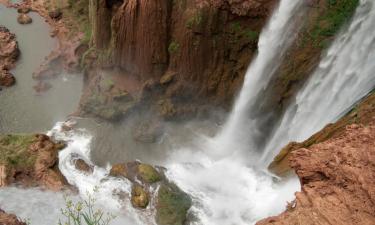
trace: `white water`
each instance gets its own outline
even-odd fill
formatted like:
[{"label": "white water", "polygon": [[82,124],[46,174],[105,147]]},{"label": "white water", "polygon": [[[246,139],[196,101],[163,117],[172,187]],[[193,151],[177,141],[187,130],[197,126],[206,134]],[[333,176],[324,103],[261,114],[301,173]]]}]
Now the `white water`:
[{"label": "white water", "polygon": [[274,73],[277,69],[285,52],[294,39],[298,29],[297,22],[304,10],[303,6],[303,1],[295,0],[283,0],[280,4],[279,8],[275,11],[266,29],[261,33],[258,45],[258,54],[254,61],[250,65],[246,74],[244,84],[232,111],[224,127],[219,135],[214,140],[217,144],[215,153],[219,156],[227,156],[229,150],[248,154],[250,151],[254,156],[255,152],[248,149],[254,150],[258,148],[255,141],[263,136],[259,130],[258,124],[260,118],[252,118],[248,115],[256,108],[255,102],[258,96],[267,86]]},{"label": "white water", "polygon": [[327,54],[321,62],[317,70],[312,74],[311,78],[297,95],[294,103],[289,106],[264,151],[262,163],[266,165],[271,161],[281,147],[286,145],[289,141],[302,141],[306,139],[329,123],[334,122],[354,104],[373,89],[375,85],[375,8],[373,0],[361,0],[358,8],[348,29],[340,35],[329,49]]}]

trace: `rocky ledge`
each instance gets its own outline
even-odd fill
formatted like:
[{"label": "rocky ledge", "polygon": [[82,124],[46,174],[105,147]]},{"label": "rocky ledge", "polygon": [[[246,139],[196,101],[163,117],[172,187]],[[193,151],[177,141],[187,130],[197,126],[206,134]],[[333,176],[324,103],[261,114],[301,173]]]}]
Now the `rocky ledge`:
[{"label": "rocky ledge", "polygon": [[340,224],[345,225],[362,224],[375,224],[375,123],[375,117],[373,117],[371,122],[367,126],[354,124],[347,126],[344,132],[338,136],[307,148],[302,148],[292,152],[289,158],[291,167],[295,170],[300,179],[303,191],[296,193],[296,200],[289,204],[287,210],[279,216],[269,218],[257,223],[257,225],[302,224],[306,225],[319,224]]},{"label": "rocky ledge", "polygon": [[58,151],[64,147],[64,143],[55,143],[47,136],[42,134],[32,135],[16,135],[11,134],[7,135],[0,135],[0,187],[11,185],[19,185],[26,187],[40,186],[57,191],[63,189],[67,184],[65,179],[58,169]]},{"label": "rocky ledge", "polygon": [[6,28],[2,26],[0,26],[0,87],[3,86],[7,87],[11,86],[15,83],[15,79],[13,75],[8,71],[13,68],[15,63],[18,58],[20,52],[19,51],[18,44],[16,40],[16,36],[12,33]]},{"label": "rocky ledge", "polygon": [[8,214],[4,212],[4,211],[0,209],[0,224],[9,225],[28,225],[24,222],[20,221],[20,219],[16,216],[12,214]]}]

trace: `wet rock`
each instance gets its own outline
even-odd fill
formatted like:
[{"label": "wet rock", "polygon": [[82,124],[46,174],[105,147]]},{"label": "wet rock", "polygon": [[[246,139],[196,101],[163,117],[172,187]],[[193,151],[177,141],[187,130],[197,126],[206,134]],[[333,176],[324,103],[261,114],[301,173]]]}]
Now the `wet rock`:
[{"label": "wet rock", "polygon": [[22,14],[26,14],[30,12],[31,11],[30,7],[24,6],[23,6],[17,9],[18,14],[19,13]]},{"label": "wet rock", "polygon": [[28,24],[32,23],[32,18],[26,14],[22,13],[17,17],[17,19],[18,23],[23,24]]},{"label": "wet rock", "polygon": [[141,122],[134,127],[133,130],[133,137],[136,141],[144,143],[154,143],[158,141],[163,134],[163,127],[160,121],[145,121]]},{"label": "wet rock", "polygon": [[90,165],[87,163],[82,159],[75,159],[74,162],[75,168],[80,171],[90,174],[93,172],[94,167],[91,165]]},{"label": "wet rock", "polygon": [[[132,190],[130,194],[130,201],[135,208],[146,210],[151,207],[152,211],[156,210],[156,220],[158,225],[183,225],[186,220],[188,210],[191,206],[191,201],[190,197],[167,179],[162,169],[158,167],[158,171],[155,167],[136,161],[114,165],[111,169],[110,176],[113,176],[126,179],[132,183]],[[124,200],[129,199],[129,194],[123,193],[113,193],[119,195]],[[157,203],[150,206],[149,207],[151,199],[155,199]]]},{"label": "wet rock", "polygon": [[153,183],[161,180],[161,176],[157,170],[152,166],[147,164],[139,164],[138,167],[138,173],[140,178],[145,182],[149,183]]},{"label": "wet rock", "polygon": [[149,194],[144,190],[142,186],[138,185],[134,185],[132,189],[131,197],[131,201],[133,206],[139,208],[146,208],[149,203]]},{"label": "wet rock", "polygon": [[62,18],[62,11],[59,9],[54,9],[48,12],[49,17],[55,20],[58,20]]},{"label": "wet rock", "polygon": [[159,189],[157,196],[157,203],[156,207],[157,211],[156,216],[156,221],[158,225],[181,225],[185,224],[186,220],[186,216],[189,209],[192,203],[190,197],[185,193],[180,190],[176,185],[172,184],[167,184],[169,185],[162,184]]},{"label": "wet rock", "polygon": [[113,165],[111,169],[109,174],[110,176],[119,177],[128,177],[127,166],[124,164],[115,164],[117,165]]},{"label": "wet rock", "polygon": [[0,224],[3,225],[27,225],[26,223],[21,221],[22,220],[18,219],[16,215],[10,214],[5,213],[4,211],[0,209]]},{"label": "wet rock", "polygon": [[14,85],[16,81],[14,76],[7,70],[0,70],[0,86],[2,86],[9,87]]},{"label": "wet rock", "polygon": [[18,59],[20,53],[19,51],[18,44],[16,40],[16,36],[10,32],[6,27],[0,26],[0,82],[2,82],[6,86],[10,85],[14,83],[14,79],[9,70],[13,68],[17,59]]},{"label": "wet rock", "polygon": [[44,81],[39,81],[35,86],[34,84],[33,89],[38,93],[42,93],[47,91],[52,88],[52,85],[49,83]]}]

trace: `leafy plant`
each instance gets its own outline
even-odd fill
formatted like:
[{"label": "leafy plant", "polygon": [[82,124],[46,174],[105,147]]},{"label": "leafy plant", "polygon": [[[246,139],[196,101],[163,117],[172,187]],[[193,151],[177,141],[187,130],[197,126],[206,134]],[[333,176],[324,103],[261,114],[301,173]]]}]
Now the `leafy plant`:
[{"label": "leafy plant", "polygon": [[172,41],[169,46],[168,48],[168,52],[172,54],[172,53],[176,53],[179,49],[180,46],[179,45],[176,41]]},{"label": "leafy plant", "polygon": [[111,221],[116,217],[111,214],[105,214],[101,209],[97,210],[94,208],[96,200],[92,195],[88,194],[88,200],[79,201],[75,203],[71,200],[65,197],[66,204],[65,209],[61,209],[61,212],[64,217],[64,223],[60,219],[58,225],[109,225]]}]

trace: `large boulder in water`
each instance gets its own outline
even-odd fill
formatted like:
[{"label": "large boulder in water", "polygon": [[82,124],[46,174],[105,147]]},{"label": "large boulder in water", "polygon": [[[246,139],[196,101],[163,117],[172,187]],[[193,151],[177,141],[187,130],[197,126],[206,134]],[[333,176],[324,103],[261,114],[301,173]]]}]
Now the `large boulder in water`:
[{"label": "large boulder in water", "polygon": [[20,14],[19,15],[17,19],[18,23],[23,24],[28,24],[32,23],[32,18],[26,14],[22,13]]},{"label": "large boulder in water", "polygon": [[[156,210],[156,220],[158,225],[184,225],[187,219],[187,214],[192,202],[190,197],[173,183],[167,179],[164,173],[165,169],[160,167],[156,167],[136,161],[137,162],[131,162],[114,165],[110,171],[110,176],[114,176],[121,179],[121,178],[129,180],[132,184],[132,190],[130,194],[130,200],[132,205],[136,208],[144,210],[148,210],[147,206],[156,207],[149,210]],[[150,204],[153,200],[155,203]]]}]

